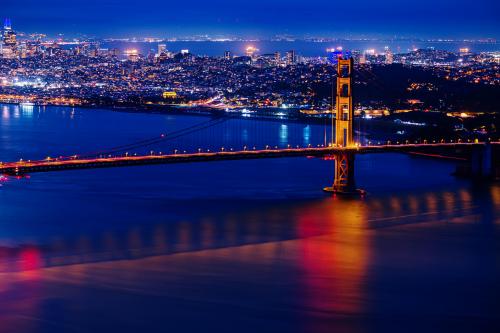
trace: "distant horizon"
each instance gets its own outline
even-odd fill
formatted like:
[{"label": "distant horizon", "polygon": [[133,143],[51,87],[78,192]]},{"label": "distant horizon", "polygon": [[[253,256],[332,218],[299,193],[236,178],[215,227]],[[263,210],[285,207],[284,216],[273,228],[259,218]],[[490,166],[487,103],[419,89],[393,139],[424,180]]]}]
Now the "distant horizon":
[{"label": "distant horizon", "polygon": [[213,0],[209,3],[198,0],[191,0],[189,7],[182,3],[151,0],[139,7],[136,2],[131,0],[75,0],[70,2],[63,0],[24,0],[21,5],[18,0],[4,0],[0,9],[0,18],[10,17],[15,30],[27,32],[38,32],[53,36],[62,33],[69,38],[86,35],[98,38],[130,38],[136,36],[170,38],[198,35],[224,36],[233,38],[268,39],[276,35],[289,35],[305,38],[313,36],[324,37],[334,36],[338,38],[392,38],[396,36],[425,39],[452,39],[456,40],[500,38],[500,26],[497,15],[500,10],[500,3],[493,0],[475,0],[472,11],[469,0],[423,0],[413,3],[402,3],[397,0],[387,0],[375,3],[367,0],[359,0],[355,2],[333,2],[329,0],[314,0],[306,2],[298,0],[256,0],[251,3],[235,3],[224,0]]},{"label": "distant horizon", "polygon": [[[203,40],[216,42],[233,41],[272,41],[277,40],[288,41],[315,41],[319,40],[332,41],[338,40],[367,41],[371,40],[376,41],[406,40],[442,42],[458,42],[462,41],[492,43],[498,43],[499,39],[491,36],[463,37],[456,37],[436,36],[432,37],[405,35],[395,35],[359,34],[355,36],[350,35],[330,34],[308,34],[300,35],[275,33],[264,36],[255,36],[247,35],[199,33],[171,35],[165,33],[133,35],[122,34],[106,35],[99,35],[82,32],[75,33],[55,32],[50,33],[39,30],[28,31],[17,27],[14,20],[10,18],[1,18],[2,22],[6,19],[13,20],[12,29],[18,33],[22,33],[23,37],[27,37],[40,34],[44,35],[49,39],[55,39],[59,38],[66,39],[90,39],[113,40],[134,40],[147,42],[148,39],[157,41],[162,40],[180,40],[203,41]],[[2,23],[0,30],[4,27]]]}]

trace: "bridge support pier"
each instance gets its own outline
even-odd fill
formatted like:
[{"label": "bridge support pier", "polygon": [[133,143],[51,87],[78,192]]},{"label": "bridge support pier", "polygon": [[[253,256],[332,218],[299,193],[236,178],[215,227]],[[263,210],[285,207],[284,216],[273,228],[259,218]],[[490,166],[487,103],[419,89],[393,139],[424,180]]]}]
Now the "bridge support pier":
[{"label": "bridge support pier", "polygon": [[495,169],[495,165],[493,153],[493,148],[490,143],[486,143],[485,145],[477,146],[472,149],[470,158],[468,163],[457,166],[455,174],[460,177],[464,177],[476,179],[494,179],[498,170]]},{"label": "bridge support pier", "polygon": [[359,194],[361,195],[365,193],[364,190],[356,189],[355,182],[354,168],[355,156],[353,153],[346,152],[338,155],[335,158],[335,173],[333,185],[330,187],[325,187],[323,191],[336,194],[340,194],[353,195]]}]

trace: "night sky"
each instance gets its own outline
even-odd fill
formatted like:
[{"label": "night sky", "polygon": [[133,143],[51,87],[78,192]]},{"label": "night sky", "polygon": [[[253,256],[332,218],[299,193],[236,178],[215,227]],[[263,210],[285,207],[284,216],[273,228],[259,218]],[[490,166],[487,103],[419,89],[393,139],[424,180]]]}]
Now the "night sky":
[{"label": "night sky", "polygon": [[291,34],[301,36],[358,37],[387,37],[398,36],[432,38],[436,37],[457,38],[500,38],[500,27],[498,15],[500,11],[500,0],[421,0],[417,1],[393,0],[352,0],[342,3],[330,0],[255,0],[250,1],[206,0],[171,1],[167,0],[0,0],[0,17],[11,17],[15,30],[53,34],[62,32],[68,36],[83,33],[103,37],[138,36],[149,36],[168,37],[204,34],[251,37],[267,37],[279,34]]}]

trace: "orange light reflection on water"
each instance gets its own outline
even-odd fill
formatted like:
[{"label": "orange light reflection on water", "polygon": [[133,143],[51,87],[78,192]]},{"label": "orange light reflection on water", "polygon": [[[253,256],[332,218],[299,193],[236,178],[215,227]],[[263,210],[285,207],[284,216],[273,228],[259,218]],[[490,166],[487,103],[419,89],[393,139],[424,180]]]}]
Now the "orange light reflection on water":
[{"label": "orange light reflection on water", "polygon": [[[366,228],[366,204],[360,200],[342,201],[332,198],[309,208],[299,216],[299,226],[301,242],[302,265],[304,269],[304,288],[306,295],[305,302],[315,311],[342,314],[350,314],[362,312],[364,293],[364,280],[368,263],[370,259],[369,252],[370,245],[369,232]],[[321,230],[327,230],[326,234],[314,235]]]}]

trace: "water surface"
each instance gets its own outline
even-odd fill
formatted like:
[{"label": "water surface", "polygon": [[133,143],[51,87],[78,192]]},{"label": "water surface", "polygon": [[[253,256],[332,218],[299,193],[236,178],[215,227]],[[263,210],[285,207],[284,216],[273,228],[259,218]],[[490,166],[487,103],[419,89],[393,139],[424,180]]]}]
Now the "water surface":
[{"label": "water surface", "polygon": [[[333,162],[303,158],[164,165],[33,174],[30,178],[2,181],[0,189],[0,332],[137,332],[141,331],[208,332],[496,332],[500,321],[499,255],[500,189],[499,185],[477,184],[453,178],[454,163],[419,159],[400,154],[361,155],[356,158],[356,182],[370,193],[363,199],[348,199],[323,195],[321,188],[333,180]],[[206,121],[205,117],[158,115],[54,107],[32,108],[0,105],[0,160],[34,159],[90,151],[132,142]],[[212,129],[210,146],[257,144],[304,144],[322,142],[324,125],[238,120]],[[174,145],[201,146],[208,133],[156,146],[137,149],[142,152],[174,149]]]}]

